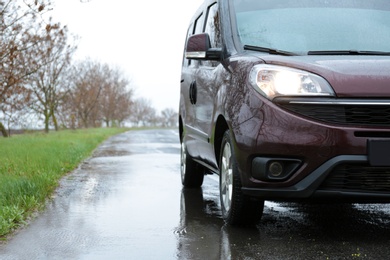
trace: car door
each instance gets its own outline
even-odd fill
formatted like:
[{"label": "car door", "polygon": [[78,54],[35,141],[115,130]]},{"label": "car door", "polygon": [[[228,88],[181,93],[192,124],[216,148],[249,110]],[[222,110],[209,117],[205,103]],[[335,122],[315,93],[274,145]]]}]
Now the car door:
[{"label": "car door", "polygon": [[[181,103],[180,103],[182,115],[184,119],[185,128],[189,139],[198,139],[196,134],[197,124],[195,112],[195,108],[197,101],[196,86],[195,79],[195,75],[199,68],[199,61],[187,59],[184,54],[181,75],[181,91],[180,96]],[[203,29],[204,21],[204,16],[202,12],[188,28],[187,39],[194,34],[201,33]]]},{"label": "car door", "polygon": [[[193,83],[194,94],[196,95],[196,103],[194,106],[197,126],[202,142],[199,144],[202,158],[211,166],[215,169],[218,169],[214,151],[214,148],[210,141],[211,139],[213,120],[215,98],[218,90],[217,75],[219,62],[215,61],[200,61],[198,69],[196,71]],[[220,30],[218,10],[218,3],[214,3],[207,7],[205,21],[204,32],[209,34],[211,48],[221,48]]]}]

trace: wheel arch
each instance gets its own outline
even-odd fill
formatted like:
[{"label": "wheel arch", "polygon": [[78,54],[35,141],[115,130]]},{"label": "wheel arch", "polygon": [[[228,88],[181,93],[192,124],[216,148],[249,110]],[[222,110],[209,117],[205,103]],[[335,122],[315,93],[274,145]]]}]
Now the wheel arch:
[{"label": "wheel arch", "polygon": [[224,133],[229,129],[228,123],[227,122],[225,118],[221,115],[220,114],[215,124],[214,139],[214,148],[215,154],[217,161],[218,167],[219,165],[219,161],[221,150],[221,146]]}]

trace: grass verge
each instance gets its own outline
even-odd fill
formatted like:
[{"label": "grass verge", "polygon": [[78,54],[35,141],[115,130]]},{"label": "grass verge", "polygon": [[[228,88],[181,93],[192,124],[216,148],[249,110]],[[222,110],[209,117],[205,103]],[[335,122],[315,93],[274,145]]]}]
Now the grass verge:
[{"label": "grass verge", "polygon": [[99,144],[110,136],[129,130],[124,128],[97,128],[95,129],[70,130],[48,133],[50,134],[38,133],[12,136],[11,138],[0,138],[0,239],[4,240],[5,236],[24,223],[32,213],[43,208],[46,200],[53,192],[57,186],[62,176],[76,168],[80,162],[90,156],[92,152]]}]

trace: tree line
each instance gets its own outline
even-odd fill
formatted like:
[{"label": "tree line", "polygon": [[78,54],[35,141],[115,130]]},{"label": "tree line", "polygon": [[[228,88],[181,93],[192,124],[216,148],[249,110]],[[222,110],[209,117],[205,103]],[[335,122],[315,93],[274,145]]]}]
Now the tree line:
[{"label": "tree line", "polygon": [[122,126],[126,123],[134,126],[172,126],[176,124],[177,113],[172,109],[167,109],[158,114],[149,101],[143,98],[135,99],[133,88],[130,81],[119,68],[113,68],[107,64],[89,59],[74,62],[73,57],[77,49],[77,37],[72,35],[66,27],[55,21],[48,15],[53,6],[50,0],[0,0],[0,132],[5,137],[9,136],[11,127],[29,127],[41,125],[47,133],[50,129],[71,128],[82,128],[106,126]]}]

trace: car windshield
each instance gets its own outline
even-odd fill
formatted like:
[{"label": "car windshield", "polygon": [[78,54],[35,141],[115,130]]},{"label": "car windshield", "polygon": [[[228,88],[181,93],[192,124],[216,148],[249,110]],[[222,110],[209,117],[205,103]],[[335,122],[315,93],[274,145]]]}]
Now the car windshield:
[{"label": "car windshield", "polygon": [[236,17],[237,33],[244,46],[255,46],[295,53],[305,54],[310,53],[330,53],[354,54],[361,52],[390,52],[390,1],[385,0],[271,0],[231,0]]}]

